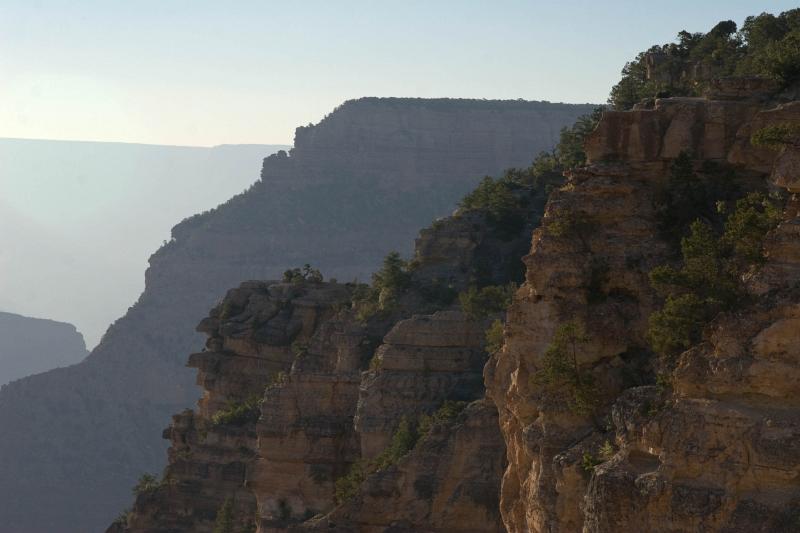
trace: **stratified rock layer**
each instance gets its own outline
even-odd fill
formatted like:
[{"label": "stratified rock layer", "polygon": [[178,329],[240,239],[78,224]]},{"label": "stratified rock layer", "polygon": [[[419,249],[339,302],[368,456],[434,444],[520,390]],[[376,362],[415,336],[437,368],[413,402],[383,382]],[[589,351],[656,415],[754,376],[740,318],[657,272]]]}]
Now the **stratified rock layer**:
[{"label": "stratified rock layer", "polygon": [[[212,532],[217,514],[229,498],[237,527],[253,526],[256,519],[256,502],[253,493],[245,487],[246,472],[256,458],[258,447],[256,426],[261,398],[285,378],[294,358],[291,347],[307,343],[320,323],[333,316],[335,308],[350,300],[350,288],[339,284],[306,283],[297,285],[249,282],[229,292],[224,300],[198,328],[209,335],[205,351],[190,356],[189,365],[198,369],[198,382],[205,390],[196,413],[188,410],[174,417],[172,425],[164,434],[172,443],[169,453],[170,462],[158,487],[139,492],[127,527],[133,531],[162,532],[177,531]],[[231,409],[240,406],[243,412],[237,414]]]},{"label": "stratified rock layer", "polygon": [[[650,386],[627,391],[614,405],[613,414],[619,451],[609,462],[597,468],[587,494],[585,531],[647,530],[656,532],[701,531],[749,532],[754,531],[795,532],[799,526],[800,481],[800,405],[797,400],[800,389],[800,268],[800,244],[796,232],[800,219],[800,204],[796,196],[789,200],[779,226],[765,240],[766,263],[750,280],[753,302],[734,313],[720,314],[706,330],[704,342],[683,353],[671,377],[674,393],[667,395]],[[794,176],[800,167],[790,170]]]},{"label": "stratified rock layer", "polygon": [[[483,399],[484,333],[490,319],[466,316],[454,295],[474,283],[507,284],[520,269],[513,266],[543,212],[544,192],[530,189],[519,214],[523,223],[515,235],[490,223],[487,214],[471,210],[440,221],[420,234],[408,285],[389,308],[362,319],[350,305],[351,284],[300,282],[294,285],[250,282],[235,290],[198,327],[210,335],[204,351],[190,356],[190,365],[199,369],[198,380],[205,392],[196,413],[189,411],[175,417],[167,435],[172,441],[167,469],[157,489],[140,494],[130,515],[110,528],[110,532],[208,531],[229,512],[237,526],[257,528],[259,532],[324,529],[378,531],[408,530],[493,532],[499,530],[499,483],[505,456],[494,404]],[[357,465],[368,464],[390,447],[394,434],[404,422],[417,429],[424,416],[435,412],[447,402],[453,406],[474,402],[452,419],[437,419],[407,454],[380,468],[368,468],[363,484],[344,501],[338,497],[336,482]],[[247,401],[256,408],[240,424],[221,423],[220,414]]]},{"label": "stratified rock layer", "polygon": [[457,200],[485,174],[497,174],[507,167],[527,165],[536,152],[552,149],[559,131],[592,107],[516,101],[431,100],[369,98],[345,103],[315,126],[298,128],[294,151],[266,158],[260,183],[216,209],[183,221],[173,229],[173,239],[151,257],[144,293],[127,314],[112,326],[84,364],[14,383],[0,393],[0,502],[0,523],[21,533],[35,533],[53,530],[76,533],[101,529],[125,504],[131,486],[142,472],[160,469],[165,455],[157,436],[172,414],[192,404],[197,395],[191,372],[184,369],[184,355],[198,349],[201,341],[191,330],[224,291],[246,279],[274,279],[286,269],[308,263],[341,280],[366,279],[390,249],[408,251],[417,229],[452,210]]},{"label": "stratified rock layer", "polygon": [[433,532],[484,533],[502,531],[499,510],[499,479],[504,467],[502,438],[497,429],[497,410],[488,400],[475,401],[452,423],[435,425],[410,455],[398,464],[381,471],[368,479],[355,499],[340,506],[326,516],[313,519],[289,531],[330,531],[339,533],[358,531],[367,533],[428,531]]},{"label": "stratified rock layer", "polygon": [[[737,312],[718,316],[704,333],[704,341],[683,354],[670,378],[672,388],[635,385],[643,378],[651,380],[645,337],[648,317],[659,305],[646,276],[649,269],[670,261],[669,249],[659,236],[653,204],[654,195],[668,175],[669,161],[685,151],[694,155],[697,166],[703,161],[731,164],[744,185],[764,188],[773,184],[793,192],[799,170],[792,145],[777,152],[751,146],[750,135],[766,125],[798,122],[794,103],[778,105],[748,95],[744,85],[721,100],[679,98],[656,100],[653,106],[628,112],[607,112],[586,144],[589,166],[574,171],[570,183],[552,196],[541,228],[534,233],[526,279],[509,311],[504,347],[487,365],[485,376],[489,395],[499,407],[501,429],[508,449],[508,465],[503,478],[500,507],[505,527],[511,532],[573,532],[796,531],[798,524],[797,504],[800,499],[800,459],[795,444],[800,433],[800,412],[796,400],[800,378],[798,299],[800,248],[797,244],[798,199],[789,200],[782,222],[765,240],[766,264],[743,280],[752,293],[753,303],[744,302]],[[577,354],[577,365],[595,380],[602,419],[577,415],[535,377],[559,325],[574,320],[585,324],[588,340]],[[565,226],[563,220],[580,220],[589,224]],[[603,265],[602,277],[591,276],[597,264]]]}]

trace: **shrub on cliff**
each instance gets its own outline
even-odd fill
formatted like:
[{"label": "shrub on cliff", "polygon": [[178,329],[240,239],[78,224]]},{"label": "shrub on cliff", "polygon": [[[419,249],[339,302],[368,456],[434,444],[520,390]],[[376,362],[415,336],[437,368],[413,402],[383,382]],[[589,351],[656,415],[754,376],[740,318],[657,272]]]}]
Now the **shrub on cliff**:
[{"label": "shrub on cliff", "polygon": [[516,182],[502,178],[496,180],[487,175],[475,189],[462,199],[458,207],[465,211],[481,211],[485,213],[488,221],[493,227],[506,235],[512,236],[521,230],[526,220],[521,215],[525,200],[523,196],[514,193],[521,188]]},{"label": "shrub on cliff", "polygon": [[118,515],[112,523],[112,525],[117,526],[124,528],[127,527],[132,511],[128,508],[126,508]]},{"label": "shrub on cliff", "polygon": [[563,128],[560,133],[559,141],[555,149],[555,157],[558,164],[562,170],[578,167],[584,165],[586,161],[586,155],[584,149],[584,142],[587,136],[595,129],[601,118],[604,108],[599,106],[590,114],[584,115],[578,118],[573,126]]},{"label": "shrub on cliff", "polygon": [[454,421],[458,416],[466,407],[469,403],[462,401],[456,401],[446,400],[436,411],[429,415],[425,414],[421,415],[418,422],[417,433],[419,439],[425,437],[431,430],[434,425],[439,424],[448,424]]},{"label": "shrub on cliff", "polygon": [[781,123],[762,128],[755,132],[751,137],[751,143],[755,146],[777,149],[787,145],[800,146],[800,124],[788,123]]},{"label": "shrub on cliff", "polygon": [[504,341],[504,326],[502,321],[498,319],[494,320],[485,333],[485,350],[490,355],[496,353],[502,348]]},{"label": "shrub on cliff", "polygon": [[360,320],[365,321],[379,312],[391,310],[397,299],[411,284],[411,274],[408,263],[402,259],[398,252],[394,251],[387,255],[380,270],[373,275],[371,286],[359,285],[353,293],[352,304],[357,316]]},{"label": "shrub on cliff", "polygon": [[740,289],[740,278],[745,271],[763,262],[763,242],[765,235],[779,223],[781,215],[780,200],[757,193],[752,193],[737,201],[735,211],[726,219],[721,236],[708,223],[698,220],[691,224],[690,233],[681,240],[682,261],[679,267],[661,266],[650,271],[651,284],[665,299],[664,306],[650,317],[648,335],[651,346],[656,353],[666,357],[674,356],[699,341],[704,326],[719,312],[732,309],[741,304],[747,295]]},{"label": "shrub on cliff", "polygon": [[582,324],[574,320],[565,323],[558,327],[550,344],[545,352],[539,370],[531,377],[535,383],[544,387],[548,395],[564,399],[571,410],[576,414],[589,415],[594,412],[597,402],[598,392],[595,387],[592,375],[581,368],[578,358],[580,351],[590,340]]},{"label": "shrub on cliff", "polygon": [[470,286],[468,290],[460,293],[458,297],[463,312],[473,319],[479,320],[496,313],[503,312],[511,303],[513,295],[516,289],[516,284],[512,283],[506,285],[492,285],[484,287],[480,289],[474,286]]},{"label": "shrub on cliff", "polygon": [[219,410],[213,415],[211,420],[214,425],[232,425],[237,426],[256,422],[260,416],[261,396],[254,395],[241,402],[229,401],[224,408]]},{"label": "shrub on cliff", "polygon": [[737,74],[759,75],[775,79],[787,86],[800,78],[800,9],[793,9],[776,16],[766,13],[756,16],[751,16],[746,19],[741,29],[740,36],[746,48],[746,52],[737,65]]},{"label": "shrub on cliff", "polygon": [[543,152],[537,155],[530,166],[522,169],[516,168],[508,169],[503,176],[497,179],[488,176],[483,179],[476,188],[461,200],[458,207],[463,211],[481,211],[486,213],[488,222],[504,236],[515,236],[525,225],[526,221],[523,216],[525,208],[531,200],[532,196],[543,192],[548,193],[550,189],[563,183],[563,174],[565,170],[585,164],[586,158],[583,146],[586,136],[594,130],[600,120],[604,107],[598,107],[592,113],[579,117],[572,126],[562,128],[557,145],[552,152]]},{"label": "shrub on cliff", "polygon": [[283,274],[283,282],[288,283],[301,283],[305,282],[316,283],[321,283],[324,279],[322,274],[318,269],[312,268],[310,264],[306,264],[301,268],[297,268],[286,270]]},{"label": "shrub on cliff", "polygon": [[362,459],[353,464],[347,474],[336,480],[335,485],[335,501],[339,504],[352,499],[358,492],[361,485],[370,474],[384,469],[395,464],[413,449],[419,437],[417,430],[404,415],[393,435],[389,446],[379,455],[374,459],[370,461]]},{"label": "shrub on cliff", "polygon": [[740,193],[735,173],[728,167],[705,161],[696,171],[691,154],[683,150],[672,162],[668,179],[660,185],[654,196],[653,203],[660,233],[668,240],[677,246],[693,221],[701,219],[716,227],[721,226],[723,213],[719,208],[738,197]]},{"label": "shrub on cliff", "polygon": [[800,80],[800,9],[792,9],[777,16],[765,13],[747,18],[739,32],[734,21],[722,21],[705,34],[680,31],[675,42],[654,46],[638,54],[635,59],[624,66],[621,79],[611,90],[609,102],[615,109],[628,109],[644,99],[660,96],[698,95],[710,79],[728,76],[758,76],[771,78],[786,86]]},{"label": "shrub on cliff", "polygon": [[141,475],[133,489],[134,495],[139,496],[137,495],[153,492],[162,486],[162,482],[154,475],[149,473],[145,473]]},{"label": "shrub on cliff", "polygon": [[403,290],[409,286],[411,278],[407,262],[403,260],[398,252],[394,251],[388,254],[385,258],[381,269],[373,275],[373,287],[381,291],[386,290],[397,293]]},{"label": "shrub on cliff", "polygon": [[761,263],[765,260],[763,252],[763,239],[768,232],[777,226],[781,219],[780,199],[767,197],[759,193],[751,193],[737,201],[735,210],[726,221],[722,242],[737,265],[735,265],[739,270],[743,270],[749,263]]},{"label": "shrub on cliff", "polygon": [[682,151],[672,163],[669,178],[664,187],[658,191],[654,200],[656,214],[661,232],[670,238],[680,237],[680,233],[693,220],[701,216],[705,210],[706,200],[706,192],[702,182],[694,171],[692,159],[688,152]]},{"label": "shrub on cliff", "polygon": [[710,306],[692,293],[676,296],[669,296],[661,310],[652,314],[649,320],[648,339],[654,351],[662,355],[673,355],[689,348],[698,340],[703,326],[710,318]]},{"label": "shrub on cliff", "polygon": [[227,497],[219,508],[216,513],[215,522],[213,533],[234,533],[233,501],[231,497]]},{"label": "shrub on cliff", "polygon": [[657,267],[649,273],[651,282],[658,292],[666,297],[664,307],[650,316],[648,338],[655,352],[662,355],[670,356],[686,349],[698,341],[704,325],[720,311],[729,308],[739,297],[736,280],[731,274],[721,254],[718,239],[709,225],[698,220],[691,225],[690,235],[684,238],[681,243],[683,262],[679,269],[668,266]]},{"label": "shrub on cliff", "polygon": [[587,250],[589,250],[588,240],[595,228],[595,222],[592,217],[576,210],[566,210],[562,209],[549,218],[546,227],[548,232],[555,237],[573,240],[580,243]]}]

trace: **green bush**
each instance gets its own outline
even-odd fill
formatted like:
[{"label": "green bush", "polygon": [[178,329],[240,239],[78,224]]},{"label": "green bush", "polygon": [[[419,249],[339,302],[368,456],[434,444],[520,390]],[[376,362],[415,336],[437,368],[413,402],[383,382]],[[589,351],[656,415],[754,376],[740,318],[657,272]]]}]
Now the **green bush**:
[{"label": "green bush", "polygon": [[599,451],[599,456],[603,461],[607,461],[611,459],[614,455],[616,453],[614,447],[609,440],[606,440],[600,448]]},{"label": "green bush", "polygon": [[[266,388],[267,389],[271,388],[285,384],[288,380],[288,376],[287,372],[283,371],[279,371],[272,376],[272,378]],[[256,398],[255,397],[251,397],[251,400]],[[260,399],[255,401],[260,402]]]},{"label": "green bush", "polygon": [[283,282],[296,284],[305,282],[320,283],[323,281],[323,276],[319,270],[312,268],[310,264],[306,264],[301,268],[297,268],[286,270],[283,274]]},{"label": "green bush", "polygon": [[511,211],[518,207],[518,202],[512,191],[516,187],[513,181],[502,179],[495,180],[490,176],[485,176],[476,188],[465,196],[459,203],[459,207],[464,210],[480,210],[485,211],[497,218],[503,218]]},{"label": "green bush", "polygon": [[260,416],[261,396],[254,395],[241,402],[229,401],[224,408],[219,410],[212,416],[212,422],[214,426],[227,425],[240,426],[249,423],[253,423],[257,422]]},{"label": "green bush", "polygon": [[671,356],[685,350],[698,341],[704,324],[713,316],[714,306],[700,299],[692,293],[678,296],[669,296],[662,309],[652,314],[649,319],[648,339],[652,348],[657,354]]},{"label": "green bush", "polygon": [[[758,76],[771,78],[786,86],[800,79],[800,10],[793,9],[776,16],[767,13],[747,18],[739,32],[734,21],[722,21],[705,34],[683,31],[678,34],[676,42],[653,46],[646,51],[638,54],[635,59],[624,66],[621,79],[611,90],[609,102],[615,109],[624,110],[645,99],[662,95],[671,96],[699,95],[710,79],[728,76]],[[657,58],[654,77],[646,79],[648,55]],[[708,72],[707,79],[695,79],[684,74],[697,70]]]},{"label": "green bush", "polygon": [[368,476],[374,472],[382,470],[396,463],[409,452],[413,449],[419,437],[417,430],[409,421],[407,417],[403,417],[393,435],[389,446],[378,456],[373,461],[360,460],[353,464],[347,474],[336,480],[335,487],[335,501],[340,504],[353,498],[358,492],[361,485]]},{"label": "green bush", "polygon": [[334,498],[337,504],[340,504],[350,500],[358,494],[360,487],[370,473],[367,468],[370,466],[368,461],[360,460],[350,466],[347,474],[337,479],[335,483],[335,489]]},{"label": "green bush", "polygon": [[387,255],[380,270],[373,275],[372,286],[362,285],[357,286],[353,293],[352,302],[357,318],[363,322],[380,312],[389,311],[395,306],[397,299],[411,284],[411,274],[408,263],[401,258],[398,252],[394,251]]},{"label": "green bush", "polygon": [[418,438],[422,438],[427,435],[435,424],[442,423],[452,423],[466,407],[469,403],[462,401],[456,401],[446,400],[440,408],[430,415],[424,414],[420,417],[417,430]]},{"label": "green bush", "polygon": [[735,212],[726,220],[722,243],[732,251],[732,255],[738,260],[747,263],[760,263],[764,261],[763,246],[763,241],[766,234],[778,225],[782,215],[778,201],[759,193],[752,193],[737,201]]},{"label": "green bush", "polygon": [[502,286],[498,285],[491,285],[479,289],[473,285],[467,290],[459,294],[459,300],[462,309],[470,318],[479,320],[499,312],[505,311],[511,303],[516,287],[514,283]]},{"label": "green bush", "polygon": [[594,412],[597,401],[598,392],[595,387],[593,378],[590,373],[584,371],[578,362],[579,351],[590,341],[582,324],[576,321],[569,321],[558,327],[550,344],[544,354],[541,367],[532,377],[535,382],[545,387],[550,395],[564,396],[571,411],[581,415],[589,415]]},{"label": "green bush", "polygon": [[555,150],[556,154],[556,159],[561,168],[568,169],[583,166],[586,162],[586,155],[584,151],[584,143],[587,136],[595,129],[601,118],[604,108],[599,106],[590,114],[579,117],[573,126],[563,128],[560,133],[559,142]]},{"label": "green bush", "polygon": [[800,145],[800,124],[792,123],[784,123],[768,126],[760,129],[751,136],[751,142],[754,146],[778,149],[784,146],[791,145],[796,146]]},{"label": "green bush", "polygon": [[763,240],[767,233],[777,225],[781,217],[781,210],[777,201],[758,193],[752,193],[737,201],[735,210],[725,221],[722,236],[718,235],[709,224],[696,220],[690,227],[690,234],[681,240],[682,262],[679,267],[661,266],[650,271],[650,283],[665,299],[664,307],[649,317],[648,339],[654,351],[662,356],[670,358],[687,349],[700,340],[703,327],[719,312],[729,310],[741,304],[747,296],[740,288],[740,277],[745,270],[763,261]]},{"label": "green bush", "polygon": [[650,274],[651,283],[666,299],[664,307],[649,318],[648,338],[654,351],[663,356],[673,356],[686,349],[699,340],[704,324],[720,311],[730,307],[740,296],[736,280],[722,256],[718,238],[709,225],[698,220],[691,225],[690,234],[681,241],[683,262],[680,268],[665,266],[655,268]]},{"label": "green bush", "polygon": [[551,189],[562,184],[564,180],[563,174],[565,170],[586,164],[586,157],[583,146],[585,139],[596,127],[605,108],[599,107],[589,114],[579,117],[571,127],[566,127],[561,130],[558,143],[552,152],[540,152],[528,168],[516,168],[508,169],[503,176],[497,179],[488,176],[483,179],[476,188],[461,200],[459,206],[462,211],[482,211],[486,213],[488,221],[504,238],[515,236],[525,227],[526,221],[525,217],[526,209],[533,196],[542,192],[549,194]]},{"label": "green bush", "polygon": [[[708,220],[715,220],[717,216],[717,201],[731,195],[731,190],[720,190],[725,188],[716,177],[720,174],[717,170],[712,171],[710,166],[705,167],[710,173],[704,176],[695,172],[692,157],[688,152],[682,151],[672,163],[669,178],[665,184],[659,189],[654,198],[654,207],[661,234],[673,243],[678,242],[692,221],[701,218]],[[728,189],[732,189],[735,185],[732,180],[727,179]]]},{"label": "green bush", "polygon": [[504,326],[502,321],[498,319],[495,319],[486,331],[485,336],[486,341],[485,348],[488,354],[493,354],[497,352],[502,348],[504,341]]},{"label": "green bush", "polygon": [[584,452],[582,456],[582,460],[581,464],[584,471],[588,473],[592,472],[595,468],[597,466],[603,462],[595,457],[589,452]]},{"label": "green bush", "polygon": [[153,492],[160,488],[163,484],[155,475],[148,473],[143,473],[140,477],[133,489],[134,495],[138,495]]},{"label": "green bush", "polygon": [[295,340],[290,347],[293,355],[297,358],[303,357],[308,354],[309,345],[307,341]]},{"label": "green bush", "polygon": [[614,447],[607,439],[600,447],[598,450],[598,456],[593,455],[590,451],[586,451],[582,454],[581,463],[582,470],[587,473],[591,473],[600,464],[611,459],[615,453]]},{"label": "green bush", "polygon": [[588,248],[588,240],[595,228],[595,223],[591,216],[574,210],[560,210],[549,221],[546,227],[549,234],[558,238],[562,238],[580,241],[585,248]]},{"label": "green bush", "polygon": [[496,180],[487,175],[475,189],[462,199],[458,207],[464,211],[481,211],[486,213],[487,220],[492,227],[504,236],[512,236],[519,232],[525,225],[525,219],[522,212],[526,202],[521,195],[515,193],[520,187],[514,180],[502,178]]},{"label": "green bush", "polygon": [[213,533],[234,533],[233,501],[231,497],[227,497],[218,509],[216,513],[215,522]]},{"label": "green bush", "polygon": [[375,372],[381,368],[383,364],[383,358],[376,352],[370,360],[369,365],[369,370]]},{"label": "green bush", "polygon": [[382,267],[378,272],[373,275],[373,286],[380,290],[400,291],[408,287],[411,280],[411,276],[408,270],[408,264],[400,256],[398,252],[394,251],[388,254],[384,260]]},{"label": "green bush", "polygon": [[125,509],[114,519],[113,525],[127,526],[132,511],[129,509]]}]

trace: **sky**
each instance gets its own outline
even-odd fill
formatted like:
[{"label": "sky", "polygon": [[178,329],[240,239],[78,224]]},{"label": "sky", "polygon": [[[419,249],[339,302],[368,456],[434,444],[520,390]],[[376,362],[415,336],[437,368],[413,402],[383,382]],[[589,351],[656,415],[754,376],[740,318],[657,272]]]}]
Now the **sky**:
[{"label": "sky", "polygon": [[342,101],[363,96],[457,97],[603,103],[625,62],[654,43],[670,42],[680,30],[706,31],[720,20],[731,19],[740,24],[747,15],[797,8],[797,1],[705,0],[672,0],[660,3],[637,0],[527,0],[456,1],[306,0],[302,2],[174,0],[1,0],[0,5],[0,137],[110,141],[199,146],[250,143],[291,144],[296,126],[318,121]]}]

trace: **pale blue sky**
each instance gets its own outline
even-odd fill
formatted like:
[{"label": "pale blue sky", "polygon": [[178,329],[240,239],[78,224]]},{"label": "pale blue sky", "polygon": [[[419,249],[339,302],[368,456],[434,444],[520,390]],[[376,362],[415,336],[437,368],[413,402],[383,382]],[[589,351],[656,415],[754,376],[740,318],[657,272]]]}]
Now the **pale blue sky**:
[{"label": "pale blue sky", "polygon": [[596,1],[580,0],[405,1],[307,0],[301,2],[169,0],[64,1],[2,0],[0,7],[0,137],[96,140],[191,145],[234,143],[291,143],[295,126],[317,121],[343,100],[365,96],[516,98],[571,102],[603,102],[625,61],[649,45],[669,41],[681,30],[706,31],[719,20],[732,19],[739,23],[748,15],[797,7],[797,2],[778,0],[759,2],[747,0]]}]

